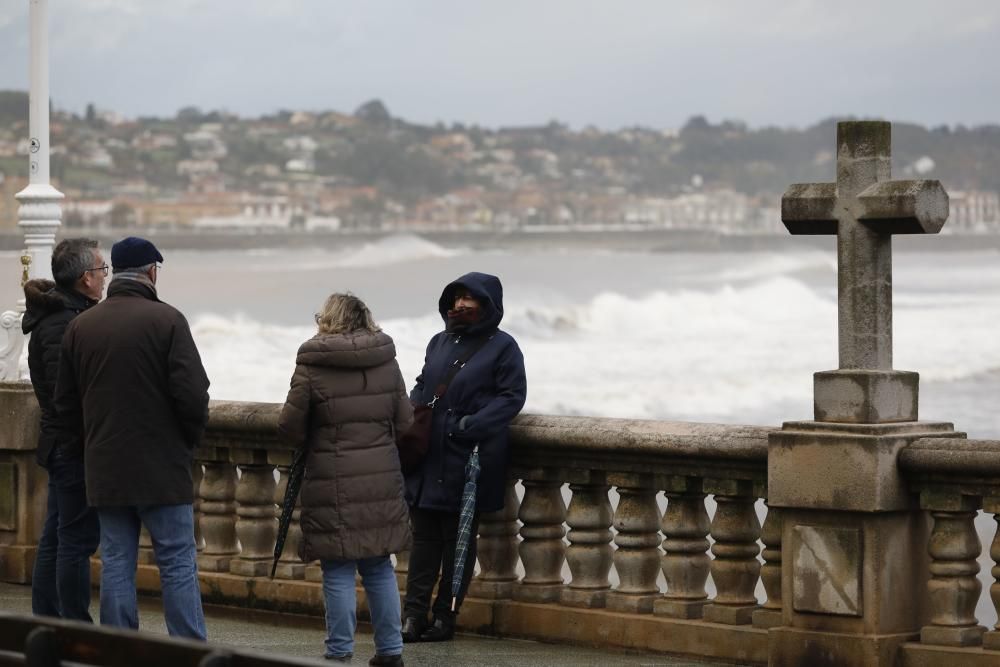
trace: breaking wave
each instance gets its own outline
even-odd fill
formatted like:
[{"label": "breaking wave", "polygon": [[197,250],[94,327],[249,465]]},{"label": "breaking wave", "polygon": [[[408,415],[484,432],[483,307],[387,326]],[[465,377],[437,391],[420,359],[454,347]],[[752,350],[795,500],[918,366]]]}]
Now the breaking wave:
[{"label": "breaking wave", "polygon": [[[294,270],[303,271],[317,271],[335,269],[366,268],[454,257],[464,254],[463,249],[447,248],[413,235],[395,235],[359,245],[351,245],[335,249],[317,248],[312,252],[299,252]],[[250,259],[247,269],[257,273],[287,272],[288,268],[272,260],[280,252],[268,249],[258,249],[244,253]]]},{"label": "breaking wave", "polygon": [[[810,418],[813,372],[837,367],[836,304],[833,296],[819,293],[797,279],[777,276],[740,286],[727,285],[708,292],[697,290],[658,291],[632,297],[606,291],[584,303],[552,306],[521,302],[508,302],[503,328],[516,337],[524,353],[529,380],[528,411],[620,417],[776,424],[785,419]],[[983,300],[941,300],[931,294],[924,303],[911,295],[896,310],[895,368],[920,371],[923,385],[977,382],[994,377],[1000,365],[1000,346],[995,345],[996,313],[1000,312],[1000,295],[984,308]],[[193,319],[193,330],[213,382],[212,397],[256,401],[283,401],[299,344],[313,335],[313,328],[268,324],[243,316],[202,315]],[[396,341],[399,361],[408,385],[412,384],[422,365],[427,340],[443,326],[439,315],[429,313],[420,317],[382,320],[382,326]]]}]

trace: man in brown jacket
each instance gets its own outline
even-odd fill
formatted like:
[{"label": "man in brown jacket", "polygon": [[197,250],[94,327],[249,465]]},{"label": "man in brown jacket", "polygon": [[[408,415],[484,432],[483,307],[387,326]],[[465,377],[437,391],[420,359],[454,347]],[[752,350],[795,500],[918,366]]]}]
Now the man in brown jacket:
[{"label": "man in brown jacket", "polygon": [[205,639],[206,634],[197,575],[192,505],[193,499],[192,458],[207,421],[208,381],[186,319],[178,310],[158,300],[156,282],[162,256],[151,242],[131,236],[113,245],[111,255],[114,275],[105,300],[74,319],[64,336],[55,401],[60,417],[83,426],[87,499],[100,515],[102,572],[100,599],[101,624],[138,628],[135,585],[138,540],[141,524],[148,528],[160,573],[166,624],[171,635]]}]

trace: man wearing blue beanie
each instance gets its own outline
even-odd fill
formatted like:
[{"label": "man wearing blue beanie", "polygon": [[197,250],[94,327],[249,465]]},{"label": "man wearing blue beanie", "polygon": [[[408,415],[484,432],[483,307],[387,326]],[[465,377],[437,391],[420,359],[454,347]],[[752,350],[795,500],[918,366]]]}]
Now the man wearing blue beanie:
[{"label": "man wearing blue beanie", "polygon": [[98,510],[101,526],[100,552],[102,561],[99,620],[105,625],[138,629],[135,582],[140,526],[147,526],[160,574],[166,625],[170,635],[202,639],[207,638],[198,582],[193,519],[193,451],[200,442],[207,420],[209,382],[186,320],[178,310],[158,300],[157,281],[162,255],[149,240],[130,236],[114,244],[111,251],[113,278],[104,301],[78,316],[66,330],[55,400],[60,417],[78,425],[84,434],[87,503]]}]

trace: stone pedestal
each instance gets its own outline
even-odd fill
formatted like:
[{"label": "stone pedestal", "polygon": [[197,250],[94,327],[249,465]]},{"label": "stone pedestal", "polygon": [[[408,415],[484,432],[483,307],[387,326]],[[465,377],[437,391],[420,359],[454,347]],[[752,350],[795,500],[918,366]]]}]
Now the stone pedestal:
[{"label": "stone pedestal", "polygon": [[814,374],[814,412],[816,421],[865,424],[899,422],[916,422],[918,413],[919,375],[914,372],[890,370],[865,370],[852,369],[819,372]]},{"label": "stone pedestal", "polygon": [[770,665],[895,665],[899,644],[918,638],[927,617],[927,589],[929,520],[900,477],[896,462],[899,451],[915,439],[929,437],[959,437],[948,423],[841,424],[812,422],[790,422],[769,438],[769,506],[781,508],[782,624],[769,632]]},{"label": "stone pedestal", "polygon": [[47,474],[35,461],[39,430],[39,408],[30,384],[21,382],[2,382],[0,386],[0,580],[15,583],[29,583],[46,510],[47,490]]}]

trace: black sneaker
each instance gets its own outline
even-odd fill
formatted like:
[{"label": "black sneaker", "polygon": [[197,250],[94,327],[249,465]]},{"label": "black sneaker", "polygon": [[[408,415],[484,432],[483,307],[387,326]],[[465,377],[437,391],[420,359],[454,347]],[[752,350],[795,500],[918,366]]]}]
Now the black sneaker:
[{"label": "black sneaker", "polygon": [[404,663],[400,654],[395,655],[376,655],[372,657],[368,663],[370,667],[404,667]]},{"label": "black sneaker", "polygon": [[351,663],[353,655],[351,652],[347,654],[340,655],[328,654],[324,655],[324,658],[329,661],[343,663]]}]

